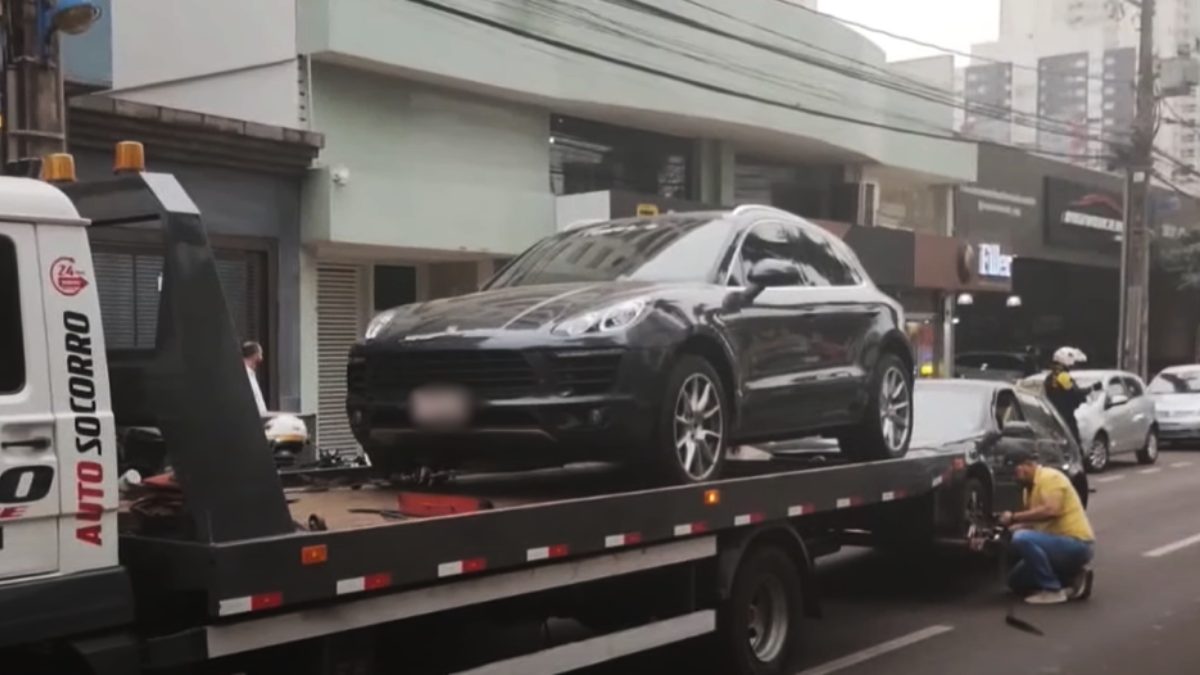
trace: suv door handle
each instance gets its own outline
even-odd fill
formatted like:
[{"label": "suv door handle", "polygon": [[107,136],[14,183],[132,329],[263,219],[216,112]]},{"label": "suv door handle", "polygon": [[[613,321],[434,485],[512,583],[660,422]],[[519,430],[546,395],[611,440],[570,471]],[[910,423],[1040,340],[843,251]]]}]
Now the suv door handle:
[{"label": "suv door handle", "polygon": [[51,445],[51,439],[48,437],[38,437],[27,440],[21,441],[10,441],[0,442],[0,450],[6,450],[14,448],[24,448],[35,451],[44,451],[49,449]]}]

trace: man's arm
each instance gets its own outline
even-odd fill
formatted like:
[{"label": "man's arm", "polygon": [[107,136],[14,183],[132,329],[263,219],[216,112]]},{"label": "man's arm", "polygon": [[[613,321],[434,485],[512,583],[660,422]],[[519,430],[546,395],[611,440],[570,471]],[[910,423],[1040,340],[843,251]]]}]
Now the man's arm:
[{"label": "man's arm", "polygon": [[1063,489],[1056,489],[1044,495],[1042,503],[1032,508],[1017,512],[1007,512],[1000,515],[1001,524],[1008,525],[1026,523],[1035,523],[1053,520],[1061,516],[1063,512],[1064,496]]}]

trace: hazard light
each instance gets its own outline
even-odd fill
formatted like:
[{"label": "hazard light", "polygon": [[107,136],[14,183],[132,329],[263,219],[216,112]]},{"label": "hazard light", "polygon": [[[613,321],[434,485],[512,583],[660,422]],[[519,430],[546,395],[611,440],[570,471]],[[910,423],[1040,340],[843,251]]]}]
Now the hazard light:
[{"label": "hazard light", "polygon": [[76,181],[75,163],[72,155],[65,153],[55,153],[44,156],[41,175],[42,180],[52,183],[71,183]]},{"label": "hazard light", "polygon": [[328,550],[326,545],[322,544],[320,545],[314,545],[306,546],[301,549],[301,559],[302,565],[318,565],[327,562],[328,558]]},{"label": "hazard light", "polygon": [[145,171],[145,153],[143,144],[135,141],[122,141],[116,144],[114,156],[114,173],[119,173],[141,172]]},{"label": "hazard light", "polygon": [[704,497],[704,504],[708,506],[714,506],[720,504],[721,498],[720,491],[716,489],[705,490]]}]

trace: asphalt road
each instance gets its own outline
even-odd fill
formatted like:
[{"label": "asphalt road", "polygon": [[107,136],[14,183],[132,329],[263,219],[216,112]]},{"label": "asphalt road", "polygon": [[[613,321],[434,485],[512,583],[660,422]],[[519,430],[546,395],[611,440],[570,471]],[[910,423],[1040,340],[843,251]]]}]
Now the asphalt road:
[{"label": "asphalt road", "polygon": [[[1156,466],[1148,469],[1131,463],[1115,463],[1107,473],[1094,477],[1090,515],[1098,537],[1095,592],[1089,601],[1047,607],[1015,606],[1016,615],[1043,630],[1044,637],[1031,635],[1008,627],[1003,619],[1010,603],[994,567],[970,564],[953,555],[911,563],[870,551],[847,551],[821,561],[819,568],[826,618],[807,623],[805,658],[798,675],[886,673],[890,675],[923,675],[939,672],[987,675],[1101,673],[1153,675],[1200,672],[1200,489],[1200,452],[1164,452]],[[710,673],[695,644],[684,644],[588,671],[588,675],[686,672],[696,674]]]}]

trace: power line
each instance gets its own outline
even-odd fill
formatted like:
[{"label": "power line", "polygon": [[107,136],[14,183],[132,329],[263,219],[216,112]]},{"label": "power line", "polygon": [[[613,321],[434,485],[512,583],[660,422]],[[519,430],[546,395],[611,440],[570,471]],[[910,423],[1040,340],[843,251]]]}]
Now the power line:
[{"label": "power line", "polygon": [[[852,78],[865,80],[873,84],[939,105],[959,109],[988,118],[1053,134],[1102,143],[1128,141],[1114,133],[1111,139],[1078,131],[1071,122],[1018,111],[1012,108],[965,100],[939,87],[905,76],[887,68],[849,57],[754,22],[738,17],[695,0],[682,0],[689,4],[730,20],[867,68],[876,73],[845,66],[768,43],[741,36],[661,8],[640,0],[605,0],[611,4],[636,7],[646,13],[795,60]],[[907,87],[896,80],[910,83]]]},{"label": "power line", "polygon": [[[834,15],[784,0],[773,0],[794,9],[826,17],[856,28],[945,53],[1000,65],[1006,65],[1018,69],[1040,73],[1041,69],[1037,66],[1032,66],[978,55],[896,33],[880,28]],[[1092,76],[1088,75],[1087,79],[1111,84],[1122,82],[1123,80]]]},{"label": "power line", "polygon": [[[1014,146],[983,139],[976,140],[964,138],[960,136],[898,126],[807,107],[737,90],[674,73],[544,35],[432,0],[407,0],[410,2],[472,22],[563,50],[712,92],[827,119],[904,134],[958,143],[987,145],[1020,150]],[[1040,154],[1081,159],[1104,159],[1104,156],[1034,151]]]}]

